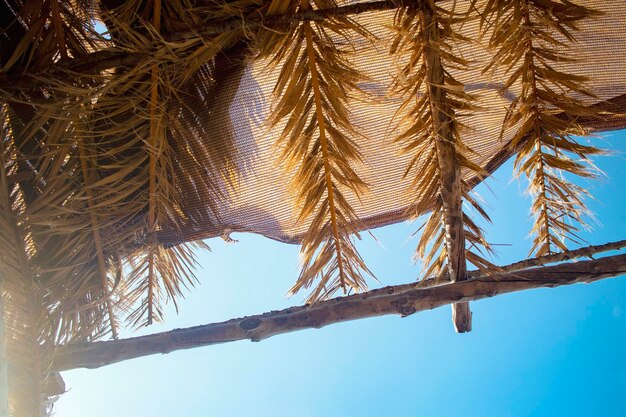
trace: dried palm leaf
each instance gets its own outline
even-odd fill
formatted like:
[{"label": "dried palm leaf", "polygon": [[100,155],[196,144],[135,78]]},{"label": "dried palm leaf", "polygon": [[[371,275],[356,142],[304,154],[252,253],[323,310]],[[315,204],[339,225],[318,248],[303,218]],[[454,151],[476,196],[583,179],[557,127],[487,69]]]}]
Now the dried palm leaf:
[{"label": "dried palm leaf", "polygon": [[403,121],[407,127],[395,140],[403,146],[403,152],[412,156],[404,176],[414,175],[410,187],[415,196],[415,205],[410,208],[416,217],[432,209],[428,218],[421,228],[422,234],[416,250],[416,256],[426,264],[422,277],[439,276],[448,271],[460,280],[465,276],[465,259],[482,269],[492,269],[493,265],[484,258],[484,251],[490,252],[490,246],[485,240],[481,229],[463,212],[461,204],[464,200],[474,207],[481,216],[489,220],[486,213],[469,193],[469,186],[460,176],[461,169],[469,170],[479,177],[484,177],[489,174],[481,167],[470,160],[473,151],[463,144],[459,132],[463,127],[458,116],[461,112],[475,110],[475,97],[465,92],[463,84],[454,78],[450,69],[466,69],[470,63],[453,53],[452,44],[468,41],[455,31],[454,26],[463,23],[468,17],[444,9],[436,5],[434,1],[424,1],[400,8],[397,12],[394,21],[395,37],[391,47],[391,52],[403,57],[408,56],[395,79],[392,90],[405,98],[400,110],[406,112]]},{"label": "dried palm leaf", "polygon": [[[363,28],[349,18],[334,17],[318,22],[304,22],[290,27],[283,33],[260,31],[255,41],[261,56],[269,56],[273,66],[280,66],[280,74],[274,90],[275,104],[269,119],[272,127],[285,123],[278,142],[282,147],[282,161],[287,172],[295,172],[292,184],[299,209],[299,222],[311,218],[311,223],[302,240],[301,258],[302,270],[290,293],[316,285],[307,300],[311,302],[327,298],[340,289],[345,293],[349,290],[360,291],[366,289],[365,275],[372,275],[357,251],[352,236],[358,237],[359,219],[346,198],[349,193],[359,196],[367,190],[367,186],[357,175],[354,166],[362,161],[356,140],[358,133],[350,122],[348,106],[350,98],[364,94],[356,84],[362,77],[351,65],[348,57],[351,50],[348,33],[365,34]],[[298,2],[287,0],[275,0],[269,6],[268,13],[283,13],[290,10],[309,10],[311,6],[308,0]],[[333,0],[315,1],[318,8],[336,7]]]},{"label": "dried palm leaf", "polygon": [[[91,192],[87,189],[81,189],[82,185],[78,180],[84,178],[81,163],[80,155],[85,147],[75,145],[75,126],[80,123],[80,112],[65,108],[55,110],[40,108],[40,113],[20,129],[17,123],[13,124],[20,145],[17,159],[29,161],[40,180],[35,190],[31,190],[25,198],[26,207],[23,214],[24,224],[32,240],[30,255],[39,268],[39,279],[46,289],[44,300],[48,313],[57,323],[57,333],[60,341],[71,335],[79,339],[107,332],[100,322],[107,314],[104,295],[108,293],[107,281],[96,259],[98,250],[93,237],[93,219],[97,218],[91,207]],[[25,154],[25,145],[35,140],[46,152]],[[85,159],[85,169],[90,162]],[[102,260],[106,262],[102,252]]]},{"label": "dried palm leaf", "polygon": [[[516,1],[492,0],[487,2],[481,12],[492,31],[488,44],[496,52],[486,71],[504,69],[508,77],[503,88],[518,88],[520,92],[508,109],[502,129],[515,131],[509,146],[519,151],[514,162],[517,176],[524,174],[529,180],[529,192],[533,198],[531,212],[534,219],[532,248],[529,253],[538,256],[566,250],[565,241],[580,242],[577,233],[580,227],[588,227],[584,217],[589,214],[583,200],[588,193],[568,179],[571,175],[589,178],[595,176],[595,169],[589,160],[590,156],[602,152],[598,148],[580,144],[571,136],[587,134],[586,130],[577,122],[577,117],[594,115],[594,111],[581,101],[581,97],[594,97],[585,84],[587,78],[559,70],[559,64],[576,61],[567,51],[568,44],[575,42],[575,34],[581,21],[598,15],[595,11],[568,1],[550,0],[520,0]],[[567,116],[558,116],[560,112]]]},{"label": "dried palm leaf", "polygon": [[[172,150],[169,135],[169,100],[176,95],[175,84],[190,76],[188,67],[169,68],[169,74],[160,69],[163,62],[180,62],[183,55],[190,60],[182,63],[193,61],[196,50],[189,44],[164,45],[153,55],[153,59],[132,68],[126,68],[123,74],[110,80],[104,93],[98,97],[93,122],[96,132],[112,145],[125,147],[117,151],[110,149],[102,156],[108,173],[99,186],[106,185],[111,196],[125,196],[122,206],[125,210],[116,212],[127,220],[116,230],[128,249],[137,238],[149,247],[144,251],[132,250],[124,254],[131,258],[134,266],[132,273],[120,288],[126,291],[121,297],[128,303],[138,302],[138,306],[129,314],[129,318],[135,326],[162,319],[162,302],[182,295],[181,287],[193,284],[193,256],[187,252],[191,246],[185,245],[175,249],[165,249],[158,241],[157,233],[165,224],[176,225],[177,214],[182,212],[178,199],[174,166],[175,156]],[[125,9],[112,11],[108,21],[117,37],[115,42],[124,42],[133,48],[158,43],[161,17],[160,1],[152,2],[151,26],[146,25],[144,32],[128,26],[137,24],[135,10],[125,17]],[[133,100],[133,109],[120,111],[120,97]],[[125,126],[133,128],[126,131],[120,129],[120,122]],[[126,3],[126,9],[134,4]],[[133,181],[125,181],[129,176]],[[119,157],[123,162],[116,161]]]},{"label": "dried palm leaf", "polygon": [[30,70],[40,70],[44,69],[60,59],[76,58],[94,49],[103,41],[91,24],[90,19],[86,18],[86,11],[83,6],[72,1],[48,0],[24,1],[9,1],[3,13],[8,13],[13,22],[6,26],[6,31],[4,35],[12,41],[6,44],[13,47],[10,54],[4,54],[0,74]]},{"label": "dried palm leaf", "polygon": [[42,307],[40,286],[26,250],[25,232],[19,219],[23,203],[19,187],[8,182],[8,175],[18,170],[15,161],[15,151],[9,111],[7,105],[1,105],[0,110],[0,250],[2,254],[0,265],[0,335],[0,344],[4,349],[3,355],[10,365],[6,371],[8,398],[8,416],[14,417],[42,415],[46,410],[41,409],[44,398],[42,391],[42,376],[46,375],[50,362],[42,344],[50,341],[47,322],[46,312]]},{"label": "dried palm leaf", "polygon": [[[54,323],[56,343],[103,337],[109,331],[115,332],[116,310],[129,315],[136,326],[160,318],[161,302],[182,295],[182,289],[195,281],[191,270],[194,260],[190,244],[167,249],[158,243],[158,234],[166,228],[176,228],[185,220],[181,203],[180,184],[190,184],[218,200],[220,193],[215,178],[232,179],[234,167],[224,149],[215,156],[206,150],[193,155],[198,168],[183,172],[175,163],[193,148],[172,139],[192,131],[193,110],[187,111],[188,119],[180,119],[170,109],[184,102],[178,87],[196,83],[196,89],[209,90],[202,97],[209,97],[214,84],[211,74],[215,54],[242,39],[241,29],[218,35],[211,39],[196,38],[166,43],[154,18],[157,3],[125,2],[118,8],[108,7],[103,16],[109,30],[109,44],[148,57],[145,61],[102,73],[84,73],[73,77],[46,80],[46,91],[28,91],[23,103],[10,96],[10,108],[19,108],[22,115],[16,119],[16,155],[20,170],[31,172],[36,181],[24,184],[24,223],[28,232],[30,257],[41,267],[40,278],[46,289],[43,304]],[[223,8],[215,4],[193,9],[191,2],[167,2],[161,15],[164,27],[177,30],[202,26],[201,20],[228,16],[224,9],[238,12],[253,2],[242,2]],[[29,32],[30,21],[49,21],[55,17],[49,1],[41,7],[24,11],[25,34],[31,33],[28,53],[42,62],[38,55],[49,55],[48,39],[57,40],[58,32]],[[31,61],[13,54],[4,68],[22,68]],[[131,276],[122,278],[123,262],[132,262],[137,267]],[[189,176],[200,169],[207,174],[200,183]],[[72,57],[85,52],[66,47]],[[81,43],[85,51],[93,45],[86,40]],[[69,3],[61,9],[80,10]],[[54,52],[55,59],[63,58],[64,52]],[[208,76],[196,77],[201,68]],[[134,301],[138,303],[133,310],[128,303]],[[210,199],[209,209],[216,207]]]}]

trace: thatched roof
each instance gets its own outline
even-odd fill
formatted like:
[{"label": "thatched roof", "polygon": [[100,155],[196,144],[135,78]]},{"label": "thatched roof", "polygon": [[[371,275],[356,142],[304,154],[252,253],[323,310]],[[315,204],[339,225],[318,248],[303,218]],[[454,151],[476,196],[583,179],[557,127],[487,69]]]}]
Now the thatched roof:
[{"label": "thatched roof", "polygon": [[[114,336],[119,325],[139,326],[163,319],[162,303],[175,300],[194,284],[194,250],[203,246],[198,240],[244,230],[302,246],[302,270],[291,291],[307,290],[313,303],[343,291],[363,292],[374,278],[353,243],[362,231],[429,213],[415,254],[427,265],[423,275],[456,282],[467,279],[467,261],[487,274],[500,271],[489,260],[490,244],[474,219],[463,211],[468,207],[488,218],[472,188],[513,155],[516,173],[529,179],[534,222],[532,255],[540,256],[565,251],[585,222],[585,191],[571,182],[573,176],[593,177],[597,171],[588,158],[602,151],[573,137],[626,126],[626,4],[621,1],[512,0],[336,2],[332,0],[120,1],[7,1],[0,3],[1,32],[0,61],[0,284],[4,354],[9,362],[9,416],[35,415],[42,395],[39,375],[46,375],[56,346]],[[466,302],[454,308],[457,330],[468,331],[472,322]]]}]

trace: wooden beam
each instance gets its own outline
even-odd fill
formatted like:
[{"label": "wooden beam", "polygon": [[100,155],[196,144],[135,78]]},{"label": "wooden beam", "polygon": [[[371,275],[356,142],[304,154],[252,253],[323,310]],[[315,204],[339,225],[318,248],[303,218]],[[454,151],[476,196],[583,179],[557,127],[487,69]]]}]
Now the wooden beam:
[{"label": "wooden beam", "polygon": [[[260,6],[253,16],[237,16],[227,20],[209,23],[205,24],[193,31],[185,31],[163,34],[163,39],[168,42],[174,42],[195,39],[206,39],[227,32],[238,30],[246,30],[262,28],[278,28],[305,21],[320,21],[333,16],[351,16],[369,12],[398,9],[399,3],[395,0],[381,0],[372,2],[362,2],[339,7],[301,11],[297,13],[284,15],[265,16],[259,12]],[[42,73],[34,74],[23,74],[6,77],[0,77],[0,91],[14,91],[18,89],[31,89],[57,82],[64,79],[70,80],[80,75],[90,76],[111,68],[134,65],[144,59],[151,59],[149,44],[144,51],[131,52],[125,49],[112,47],[96,51],[87,55],[67,60],[62,60]],[[159,45],[151,45],[155,48]]]},{"label": "wooden beam", "polygon": [[62,346],[57,348],[51,371],[63,371],[78,368],[97,368],[122,361],[159,353],[164,354],[175,351],[241,340],[261,341],[272,336],[310,328],[320,328],[330,324],[363,318],[394,314],[405,316],[451,303],[477,300],[506,293],[536,288],[549,288],[581,282],[592,282],[605,278],[626,274],[626,255],[622,254],[602,258],[486,276],[479,275],[469,280],[427,287],[420,283],[408,285],[392,286],[350,296],[337,298],[311,305],[300,306],[227,321],[126,339]]},{"label": "wooden beam", "polygon": [[[626,239],[599,245],[593,245],[577,249],[567,251],[519,261],[508,265],[499,267],[501,273],[508,272],[512,272],[539,266],[582,258],[586,258],[593,259],[593,255],[605,252],[615,251],[626,248]],[[470,278],[479,271],[472,271],[468,275]]]},{"label": "wooden beam", "polygon": [[396,0],[380,0],[371,2],[358,2],[344,6],[321,9],[303,9],[296,13],[291,14],[266,16],[258,15],[248,19],[239,17],[209,25],[206,25],[196,31],[190,32],[180,32],[167,35],[166,39],[170,41],[175,41],[195,38],[199,35],[204,36],[214,36],[218,34],[240,29],[245,30],[259,28],[279,28],[302,22],[307,22],[322,21],[332,17],[351,16],[369,12],[391,10],[398,8],[400,3]]}]

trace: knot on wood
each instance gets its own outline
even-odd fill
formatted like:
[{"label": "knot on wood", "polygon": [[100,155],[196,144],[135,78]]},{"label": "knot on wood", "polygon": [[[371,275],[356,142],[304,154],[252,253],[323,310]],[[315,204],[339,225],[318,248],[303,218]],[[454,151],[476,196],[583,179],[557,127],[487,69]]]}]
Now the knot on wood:
[{"label": "knot on wood", "polygon": [[398,307],[398,312],[400,313],[401,317],[405,317],[414,314],[416,311],[415,307],[414,307],[411,305],[404,305]]},{"label": "knot on wood", "polygon": [[257,318],[246,318],[240,322],[239,327],[243,329],[244,330],[252,330],[258,327],[261,323],[261,319]]},{"label": "knot on wood", "polygon": [[399,314],[403,317],[410,315],[416,312],[416,310],[414,306],[410,304],[408,297],[401,297],[397,299],[392,301],[391,300],[391,304]]},{"label": "knot on wood", "polygon": [[400,297],[396,299],[391,301],[391,305],[397,308],[398,308],[407,304],[409,300],[408,301],[408,297]]}]

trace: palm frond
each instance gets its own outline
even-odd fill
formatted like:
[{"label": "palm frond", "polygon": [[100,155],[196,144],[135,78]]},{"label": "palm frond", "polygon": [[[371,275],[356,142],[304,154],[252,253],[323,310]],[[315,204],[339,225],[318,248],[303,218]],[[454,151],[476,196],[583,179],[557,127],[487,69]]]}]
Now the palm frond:
[{"label": "palm frond", "polygon": [[86,154],[89,143],[78,144],[79,156],[81,168],[87,200],[87,210],[89,211],[95,248],[99,271],[101,278],[102,289],[106,298],[105,302],[110,324],[110,327],[113,338],[117,339],[117,329],[111,296],[109,286],[109,280],[104,250],[103,247],[99,221],[93,210],[94,200],[90,186],[93,181],[89,163],[91,158]]},{"label": "palm frond", "polygon": [[[224,47],[241,35],[230,35],[216,40],[163,44],[154,55],[154,59],[129,69],[121,76],[112,78],[95,106],[108,115],[94,121],[101,126],[100,135],[125,148],[124,152],[110,153],[115,157],[127,153],[127,161],[106,165],[109,170],[114,167],[109,183],[121,188],[131,188],[121,194],[119,188],[110,195],[125,195],[127,204],[118,214],[128,219],[123,226],[127,241],[125,246],[131,250],[125,254],[133,265],[133,271],[121,288],[123,292],[121,297],[127,301],[125,309],[135,301],[137,306],[130,310],[129,321],[135,326],[162,320],[162,304],[167,301],[176,301],[183,293],[182,289],[194,285],[193,267],[195,260],[191,249],[204,246],[184,244],[167,249],[158,241],[158,232],[165,227],[180,227],[179,215],[183,212],[175,162],[178,158],[173,147],[172,133],[184,130],[184,123],[170,115],[171,101],[180,102],[178,85],[184,85]],[[161,9],[161,3],[157,1],[151,4],[152,10],[142,10],[139,3],[111,11],[108,20],[118,41],[136,48],[161,42],[160,26],[184,22],[187,8],[168,5]],[[129,21],[134,23],[139,15],[152,22],[146,25],[144,34],[128,27]],[[120,95],[136,100],[131,111],[119,112]],[[144,251],[129,248],[138,237],[147,247]],[[133,127],[130,131],[120,130],[120,119],[124,126]],[[135,181],[124,185],[122,180],[131,176]],[[203,162],[201,153],[195,158],[199,163]],[[134,171],[128,171],[129,166],[135,166]]]},{"label": "palm frond", "polygon": [[5,11],[11,11],[15,14],[7,19],[13,18],[13,24],[9,25],[11,33],[4,33],[10,38],[20,38],[19,42],[3,62],[0,70],[0,74],[30,70],[42,70],[59,60],[79,57],[95,49],[104,39],[97,33],[86,16],[86,9],[73,1],[47,0],[25,2],[19,1],[10,1]]},{"label": "palm frond", "polygon": [[487,214],[469,194],[469,186],[461,177],[461,170],[468,170],[481,177],[488,175],[484,169],[471,161],[472,150],[462,143],[459,131],[464,127],[459,120],[460,113],[477,109],[473,103],[476,98],[464,91],[464,85],[454,78],[450,69],[466,69],[470,63],[452,51],[452,43],[467,41],[455,31],[454,26],[463,22],[467,17],[437,6],[434,1],[425,1],[401,8],[396,13],[394,24],[396,35],[391,47],[391,54],[410,57],[402,65],[392,87],[392,91],[406,98],[400,109],[406,112],[403,121],[407,127],[395,140],[403,146],[403,152],[412,156],[404,176],[414,175],[410,187],[415,196],[415,203],[411,210],[416,216],[432,210],[422,229],[422,234],[416,249],[416,256],[426,264],[422,277],[439,276],[446,272],[452,272],[461,279],[465,274],[465,258],[481,269],[494,267],[484,257],[483,252],[491,249],[484,238],[481,230],[462,210],[462,200],[468,201],[480,215],[488,220]]},{"label": "palm frond", "polygon": [[0,247],[2,253],[2,262],[0,262],[0,316],[3,339],[0,343],[4,348],[3,354],[10,365],[7,370],[8,416],[14,417],[43,415],[42,377],[46,374],[46,367],[49,363],[41,347],[43,342],[49,342],[50,334],[46,334],[46,311],[42,308],[40,286],[25,249],[24,231],[20,223],[18,211],[23,208],[19,187],[9,184],[7,177],[12,172],[17,170],[14,154],[15,150],[9,112],[6,105],[1,105],[0,110]]},{"label": "palm frond", "polygon": [[[348,201],[348,192],[359,197],[368,187],[359,177],[354,168],[362,160],[356,140],[358,133],[349,120],[348,104],[351,97],[363,94],[357,86],[361,76],[351,65],[347,55],[350,51],[350,44],[341,44],[348,39],[347,32],[364,33],[363,29],[350,19],[341,17],[318,22],[305,22],[291,27],[283,34],[261,32],[256,41],[261,54],[269,54],[272,64],[281,66],[280,73],[274,92],[276,99],[270,118],[271,126],[286,123],[278,140],[283,149],[282,160],[287,172],[295,172],[292,186],[296,195],[300,221],[311,219],[310,225],[302,241],[301,258],[302,270],[296,283],[289,292],[294,293],[303,288],[315,287],[308,299],[312,302],[330,297],[340,289],[345,293],[349,290],[360,291],[366,289],[365,275],[372,275],[356,249],[352,236],[358,237],[359,219]],[[277,0],[271,3],[268,10],[280,13],[296,9],[305,11],[312,7],[307,0],[300,2]],[[315,2],[317,7],[333,7],[335,3],[327,0]]]},{"label": "palm frond", "polygon": [[[21,126],[16,121],[13,126],[19,146],[16,155],[17,162],[29,163],[39,179],[36,188],[24,192],[25,206],[23,216],[24,225],[32,242],[30,246],[30,257],[39,267],[39,280],[46,289],[43,303],[52,321],[57,321],[55,334],[59,341],[68,338],[84,339],[96,335],[102,335],[108,331],[101,318],[108,316],[108,281],[105,274],[108,262],[102,245],[96,244],[94,237],[94,221],[100,218],[89,182],[92,177],[91,158],[81,159],[81,153],[91,150],[84,141],[76,142],[76,132],[81,125],[79,105],[58,109],[40,107],[39,112],[31,117],[30,122]],[[98,255],[98,245],[102,249],[102,258]],[[110,316],[110,323],[114,324],[114,315]],[[83,188],[81,179],[88,182]],[[102,265],[96,259],[103,261]]]},{"label": "palm frond", "polygon": [[[30,240],[33,261],[41,266],[41,281],[47,289],[44,302],[55,328],[54,332],[57,343],[96,338],[115,331],[117,314],[128,314],[135,325],[144,324],[160,318],[161,304],[181,295],[183,289],[195,282],[191,268],[195,261],[191,250],[203,244],[183,244],[167,250],[159,241],[158,234],[167,229],[173,231],[195,219],[186,215],[179,189],[193,189],[213,199],[202,201],[214,212],[222,195],[221,184],[235,179],[232,146],[223,146],[216,155],[205,148],[190,160],[197,165],[182,170],[176,162],[199,146],[181,144],[182,134],[203,141],[202,133],[190,128],[196,121],[194,111],[187,106],[182,118],[177,110],[190,93],[207,101],[215,85],[212,74],[217,53],[240,42],[244,33],[240,29],[206,38],[165,41],[154,15],[155,2],[126,1],[117,8],[102,10],[102,17],[108,29],[107,38],[89,32],[92,40],[79,42],[84,50],[75,50],[69,34],[64,44],[59,44],[57,5],[60,13],[88,13],[88,7],[47,1],[39,8],[25,10],[23,21],[27,32],[31,21],[45,21],[53,32],[34,32],[25,51],[37,59],[50,52],[44,46],[57,41],[51,61],[84,53],[97,40],[150,58],[109,71],[81,74],[70,78],[48,79],[46,91],[31,90],[22,103],[10,96],[10,107],[23,114],[15,119],[16,157],[21,171],[32,173],[36,181],[24,184],[24,222]],[[165,3],[161,12],[162,27],[168,30],[191,30],[202,25],[202,19],[225,18],[232,12],[242,13],[254,2],[242,1],[224,8],[214,4],[195,9],[189,1]],[[8,56],[6,71],[33,69],[28,58]],[[131,261],[139,266],[133,273],[122,277],[123,264]],[[137,301],[137,306],[117,302],[125,299]],[[61,21],[63,25],[71,18],[63,15]],[[149,268],[141,268],[145,259]],[[144,291],[146,305],[139,291]],[[201,170],[204,176],[192,175]]]},{"label": "palm frond", "polygon": [[[529,180],[529,191],[533,198],[531,212],[535,222],[532,229],[533,243],[529,253],[538,256],[566,250],[565,241],[580,242],[577,233],[580,227],[588,227],[585,218],[588,212],[584,202],[587,191],[571,182],[569,176],[595,177],[595,169],[589,160],[590,156],[601,152],[599,148],[580,144],[572,136],[588,133],[577,121],[578,116],[593,116],[595,112],[581,101],[582,97],[594,96],[585,85],[587,78],[558,69],[559,62],[571,62],[576,59],[567,53],[568,44],[575,42],[575,34],[581,21],[598,15],[594,10],[568,1],[542,0],[499,1],[494,0],[487,3],[482,13],[484,19],[493,20],[489,45],[496,53],[486,70],[504,69],[508,77],[503,88],[517,87],[521,94],[510,104],[502,129],[515,131],[509,146],[519,150],[515,160],[515,169],[518,176],[524,174]],[[568,116],[558,116],[562,112]]]}]

